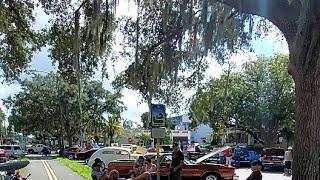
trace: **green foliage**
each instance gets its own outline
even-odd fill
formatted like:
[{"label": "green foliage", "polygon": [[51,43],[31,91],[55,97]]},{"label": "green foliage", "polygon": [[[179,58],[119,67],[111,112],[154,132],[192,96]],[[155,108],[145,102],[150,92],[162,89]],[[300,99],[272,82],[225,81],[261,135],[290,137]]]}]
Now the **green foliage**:
[{"label": "green foliage", "polygon": [[294,116],[294,84],[292,79],[288,74],[286,69],[288,62],[288,56],[279,55],[269,58],[260,58],[256,61],[246,63],[243,68],[243,72],[239,73],[231,73],[227,71],[219,78],[213,79],[201,90],[197,93],[190,107],[190,113],[194,125],[201,123],[210,124],[214,130],[213,136],[219,136],[223,134],[226,128],[235,126],[253,135],[257,131],[261,133],[262,141],[267,145],[272,145],[282,129],[290,128],[293,132]]},{"label": "green foliage", "polygon": [[119,94],[113,94],[103,88],[101,82],[89,80],[84,80],[83,84],[82,101],[82,107],[83,111],[81,121],[78,118],[79,116],[77,96],[77,88],[75,84],[70,84],[56,74],[49,74],[45,76],[36,76],[31,80],[22,81],[22,91],[15,95],[8,98],[4,101],[8,108],[11,108],[11,114],[9,118],[10,125],[13,125],[16,132],[24,132],[28,134],[48,134],[56,137],[60,137],[63,130],[66,137],[72,137],[83,131],[83,128],[93,129],[99,131],[100,125],[104,123],[102,114],[106,113],[110,115],[119,115],[124,108],[122,105]]},{"label": "green foliage", "polygon": [[141,121],[143,124],[143,128],[148,128],[149,126],[148,119],[148,115],[149,113],[148,112],[144,112],[141,116]]},{"label": "green foliage", "polygon": [[84,1],[76,3],[72,3],[69,1],[55,1],[54,3],[51,1],[42,0],[41,5],[47,14],[51,15],[51,21],[52,25],[48,31],[48,42],[50,46],[50,55],[52,60],[59,63],[59,71],[65,76],[72,76],[71,81],[75,81],[75,71],[81,71],[80,74],[89,75],[94,73],[94,69],[98,67],[98,61],[111,50],[111,43],[113,36],[113,31],[116,25],[115,14],[116,1],[104,1],[100,0]]},{"label": "green foliage", "polygon": [[32,0],[17,1],[9,0],[2,0],[0,3],[0,67],[2,71],[2,76],[7,80],[11,80],[18,79],[20,74],[25,70],[31,60],[32,55],[35,51],[40,49],[43,44],[43,37],[41,33],[35,31],[32,27],[35,21],[34,13],[33,13],[35,6]]},{"label": "green foliage", "polygon": [[[164,103],[175,110],[181,109],[182,87],[193,88],[203,79],[203,72],[207,67],[207,63],[205,57],[208,53],[215,56],[221,62],[230,54],[237,51],[240,48],[247,47],[250,37],[250,33],[244,28],[249,16],[232,11],[232,9],[213,1],[204,1],[177,0],[173,1],[154,1],[151,3],[148,1],[138,1],[138,16],[137,20],[127,19],[123,29],[125,39],[123,56],[129,60],[135,59],[129,67],[115,80],[114,85],[118,87],[124,86],[130,89],[138,90],[142,95],[144,100],[156,100]],[[238,37],[242,37],[241,41]]]}]

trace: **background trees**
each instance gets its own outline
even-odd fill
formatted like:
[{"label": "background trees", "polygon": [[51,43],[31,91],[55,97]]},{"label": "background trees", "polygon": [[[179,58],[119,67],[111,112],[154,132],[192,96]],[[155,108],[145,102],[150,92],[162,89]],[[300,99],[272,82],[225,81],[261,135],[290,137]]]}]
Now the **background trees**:
[{"label": "background trees", "polygon": [[84,91],[82,94],[82,102],[83,116],[80,122],[78,112],[77,90],[76,85],[70,84],[56,74],[49,74],[45,76],[36,76],[31,80],[22,81],[22,86],[23,90],[19,93],[5,100],[6,105],[12,110],[9,119],[10,124],[14,126],[15,131],[29,134],[37,132],[37,133],[49,136],[48,135],[59,138],[61,144],[64,138],[68,138],[70,146],[78,140],[84,129],[88,131],[90,127],[95,132],[104,130],[102,128],[95,125],[104,123],[103,119],[103,115],[107,114],[112,115],[119,115],[123,109],[122,102],[118,99],[120,98],[119,94],[113,94],[103,88],[101,82],[90,80],[88,79],[84,81]]},{"label": "background trees", "polygon": [[[229,74],[227,91],[225,94],[225,88],[221,88],[225,83],[228,72],[226,72],[219,78],[210,80],[207,85],[196,94],[195,98],[192,102],[190,109],[190,114],[194,122],[193,124],[202,123],[210,124],[214,132],[223,133],[227,128],[236,127],[243,130],[252,135],[259,141],[267,146],[270,146],[277,141],[277,136],[283,131],[293,132],[294,116],[294,86],[292,78],[288,74],[285,67],[288,65],[288,56],[277,55],[271,58],[260,58],[256,61],[248,62],[244,64],[242,72],[233,73]],[[262,139],[256,136],[255,132],[260,132]]]}]

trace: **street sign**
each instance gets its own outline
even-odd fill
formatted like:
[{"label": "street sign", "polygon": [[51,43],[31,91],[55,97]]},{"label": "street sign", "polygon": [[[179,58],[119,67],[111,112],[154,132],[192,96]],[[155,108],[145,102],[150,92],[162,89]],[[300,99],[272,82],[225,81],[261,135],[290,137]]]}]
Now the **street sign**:
[{"label": "street sign", "polygon": [[152,121],[151,123],[152,127],[165,127],[166,110],[165,105],[161,104],[152,104],[151,107],[151,121]]},{"label": "street sign", "polygon": [[160,139],[165,137],[165,128],[152,128],[151,133],[151,138],[159,138]]}]

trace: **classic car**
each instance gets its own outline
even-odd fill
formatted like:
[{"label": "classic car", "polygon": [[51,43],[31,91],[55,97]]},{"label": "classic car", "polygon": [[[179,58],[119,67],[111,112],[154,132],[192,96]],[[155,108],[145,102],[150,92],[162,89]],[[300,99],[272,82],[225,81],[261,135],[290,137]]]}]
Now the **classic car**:
[{"label": "classic car", "polygon": [[[218,154],[221,149],[218,151],[212,152],[202,157],[197,159],[196,161],[192,161],[187,159],[184,160],[184,164],[182,172],[182,179],[194,179],[215,180],[230,180],[237,179],[237,176],[235,176],[235,168],[225,165],[213,163],[208,163],[204,162],[207,158],[214,156],[217,152]],[[108,165],[108,171],[114,170],[114,169],[118,171],[121,177],[125,178],[130,177],[133,171],[134,160],[117,160],[111,161]],[[160,173],[161,179],[168,179],[170,172],[171,154],[162,154],[160,157]]]},{"label": "classic car", "polygon": [[91,150],[82,151],[75,153],[75,159],[80,160],[84,160],[86,164],[87,164],[89,160],[92,155],[93,154],[99,149],[89,149]]},{"label": "classic car", "polygon": [[65,157],[67,157],[69,159],[75,159],[76,152],[77,153],[81,151],[81,149],[77,146],[76,146],[69,148],[65,149],[65,153],[64,151],[65,155]]},{"label": "classic car", "polygon": [[233,149],[233,152],[237,151],[239,160],[239,162],[236,161],[236,157],[234,152],[233,154],[232,161],[232,165],[239,166],[249,166],[252,161],[259,160],[260,158],[260,154],[257,152],[249,149],[248,147],[244,146],[238,146]]},{"label": "classic car", "polygon": [[283,164],[285,151],[283,148],[266,148],[264,154],[264,156],[262,158],[262,165],[263,169],[265,169],[270,168],[268,169],[275,168],[284,168],[284,162]]}]

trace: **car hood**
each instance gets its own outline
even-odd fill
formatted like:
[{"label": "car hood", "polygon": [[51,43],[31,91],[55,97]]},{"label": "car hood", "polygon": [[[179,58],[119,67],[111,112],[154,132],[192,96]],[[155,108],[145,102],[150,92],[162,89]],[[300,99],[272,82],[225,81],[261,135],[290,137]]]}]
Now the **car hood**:
[{"label": "car hood", "polygon": [[215,155],[216,154],[217,154],[226,150],[230,148],[229,146],[224,146],[226,147],[222,147],[217,149],[216,150],[209,153],[197,159],[196,159],[195,163],[197,163],[197,164],[202,162],[207,159]]}]

